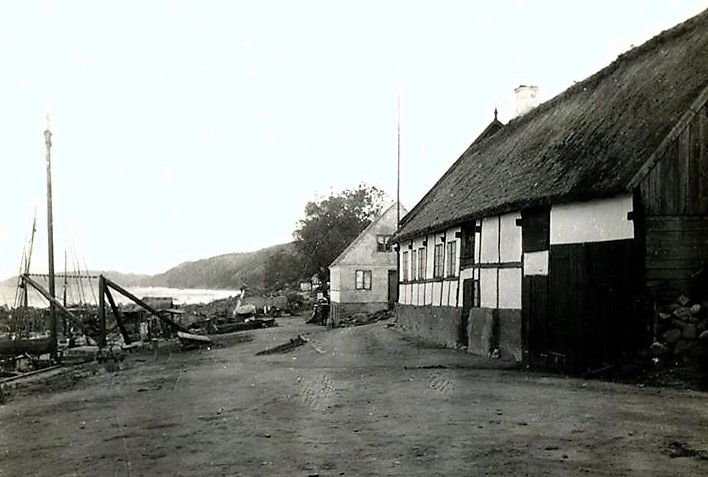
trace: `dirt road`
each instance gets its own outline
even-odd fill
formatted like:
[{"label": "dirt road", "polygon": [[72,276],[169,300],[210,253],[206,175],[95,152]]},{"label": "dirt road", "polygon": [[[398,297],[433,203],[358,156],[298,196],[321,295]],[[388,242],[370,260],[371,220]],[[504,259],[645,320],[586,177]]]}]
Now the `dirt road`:
[{"label": "dirt road", "polygon": [[[708,394],[589,381],[504,369],[499,361],[477,358],[461,352],[423,347],[382,323],[354,328],[327,330],[293,319],[281,319],[277,328],[223,336],[212,350],[182,352],[166,346],[155,356],[147,352],[129,356],[119,372],[110,372],[95,363],[11,391],[9,403],[0,406],[0,476],[208,476],[469,475],[558,476],[581,475],[624,476],[708,476]],[[287,342],[300,333],[308,335],[309,342],[289,353],[255,356],[256,352]]]}]

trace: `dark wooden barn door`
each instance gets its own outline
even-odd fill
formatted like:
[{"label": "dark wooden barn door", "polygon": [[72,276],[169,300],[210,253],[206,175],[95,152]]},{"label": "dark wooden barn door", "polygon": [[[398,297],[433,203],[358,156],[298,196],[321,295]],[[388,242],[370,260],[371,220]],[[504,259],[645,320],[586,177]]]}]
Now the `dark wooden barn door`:
[{"label": "dark wooden barn door", "polygon": [[631,356],[636,352],[643,342],[643,325],[636,309],[637,286],[638,282],[634,241],[630,240],[623,240],[587,244],[585,248],[587,277],[587,293],[583,324],[579,332],[585,337],[583,346],[578,349],[584,353],[579,362],[587,369],[594,369],[621,361],[624,355]]},{"label": "dark wooden barn door", "polygon": [[565,370],[570,370],[575,367],[576,348],[584,343],[579,339],[579,327],[586,318],[586,311],[585,294],[586,287],[584,270],[585,262],[584,244],[553,245],[549,258],[548,303],[546,333],[547,366],[552,369]]},{"label": "dark wooden barn door", "polygon": [[549,365],[569,372],[584,372],[620,362],[624,354],[630,356],[637,351],[643,340],[643,327],[635,308],[637,279],[634,240],[619,240],[613,241],[553,246],[551,251],[549,284],[548,337]]}]

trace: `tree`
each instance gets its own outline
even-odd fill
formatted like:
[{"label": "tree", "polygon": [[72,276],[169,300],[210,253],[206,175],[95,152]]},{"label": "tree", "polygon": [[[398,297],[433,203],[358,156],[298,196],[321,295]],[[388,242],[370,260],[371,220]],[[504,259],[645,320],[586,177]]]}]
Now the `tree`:
[{"label": "tree", "polygon": [[298,252],[292,251],[280,250],[266,259],[263,282],[264,288],[268,291],[274,291],[282,289],[295,284],[302,276],[302,260],[293,254]]},{"label": "tree", "polygon": [[305,208],[305,218],[299,221],[293,234],[296,246],[304,259],[304,272],[309,276],[316,274],[324,284],[329,278],[328,266],[382,211],[384,197],[384,193],[375,187],[369,187],[362,183],[356,189],[348,189],[338,194],[330,194],[329,197],[308,203]]}]

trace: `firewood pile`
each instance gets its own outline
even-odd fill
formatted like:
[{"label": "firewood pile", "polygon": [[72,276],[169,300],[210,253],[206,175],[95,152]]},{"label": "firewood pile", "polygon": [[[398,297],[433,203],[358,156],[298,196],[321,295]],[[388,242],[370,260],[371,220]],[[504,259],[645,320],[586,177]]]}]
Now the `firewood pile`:
[{"label": "firewood pile", "polygon": [[708,351],[708,301],[700,302],[692,302],[688,296],[681,295],[672,303],[659,307],[656,313],[656,327],[655,340],[651,347],[652,354],[656,357],[674,357],[689,358],[704,354]]}]

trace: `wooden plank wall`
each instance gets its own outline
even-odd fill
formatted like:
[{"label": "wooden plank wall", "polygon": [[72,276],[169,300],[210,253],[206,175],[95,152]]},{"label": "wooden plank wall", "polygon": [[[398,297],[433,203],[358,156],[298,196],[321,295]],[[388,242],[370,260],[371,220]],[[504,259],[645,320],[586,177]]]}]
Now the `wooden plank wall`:
[{"label": "wooden plank wall", "polygon": [[675,299],[678,293],[690,294],[694,278],[704,264],[708,264],[708,216],[649,216],[645,218],[646,240],[646,278],[648,287],[659,297],[669,299]]},{"label": "wooden plank wall", "polygon": [[667,149],[661,159],[644,180],[640,187],[643,205],[647,216],[708,215],[708,107],[704,106],[695,116],[688,126]]},{"label": "wooden plank wall", "polygon": [[708,106],[704,105],[664,153],[661,159],[640,185],[641,203],[644,213],[646,283],[650,293],[660,300],[674,300],[679,293],[696,294],[696,273],[708,265]]}]

